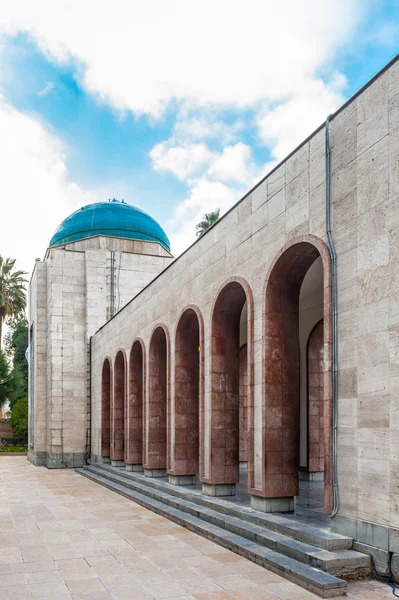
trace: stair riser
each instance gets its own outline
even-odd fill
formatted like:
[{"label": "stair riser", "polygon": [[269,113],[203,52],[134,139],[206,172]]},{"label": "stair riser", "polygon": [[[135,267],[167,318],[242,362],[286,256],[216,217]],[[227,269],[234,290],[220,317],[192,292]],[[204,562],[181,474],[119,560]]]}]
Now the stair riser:
[{"label": "stair riser", "polygon": [[192,531],[250,560],[271,571],[284,577],[306,589],[325,598],[329,598],[341,596],[346,593],[346,586],[342,585],[335,588],[326,588],[315,585],[310,581],[302,579],[283,567],[278,567],[265,557],[260,556],[250,548],[250,544],[244,548],[233,541],[225,539],[210,531],[186,521],[180,517],[173,514],[173,509],[169,510],[164,510],[158,506],[153,505],[149,497],[147,502],[145,497],[140,498],[135,496],[133,497],[128,493],[119,488],[115,488],[113,482],[100,481],[88,471],[78,471],[81,475],[111,490],[164,517],[191,531]]},{"label": "stair riser", "polygon": [[[239,518],[239,519],[292,538],[305,543],[313,545],[325,550],[332,551],[351,549],[352,541],[350,538],[334,539],[327,539],[299,530],[293,530],[293,528],[284,526],[284,524],[266,522],[255,514],[238,511],[235,507],[229,507],[217,505],[211,500],[198,494],[191,493],[187,490],[181,491],[178,487],[168,486],[167,493],[175,496],[183,500],[187,500],[205,508],[210,508],[228,516]],[[145,486],[153,489],[162,494],[165,490],[165,485],[149,479],[145,481]],[[122,471],[117,475],[124,478],[129,482],[133,481],[143,485],[143,481],[133,474]],[[115,473],[111,468],[105,465],[101,465],[101,470],[105,471],[111,475]],[[159,494],[153,497],[159,497]]]},{"label": "stair riser", "polygon": [[[356,573],[367,574],[369,571],[368,560],[361,557],[350,564],[348,560],[340,561],[335,559],[334,561],[322,560],[312,555],[307,554],[303,551],[297,550],[286,544],[271,539],[266,535],[260,534],[250,531],[245,527],[245,523],[241,526],[234,525],[224,520],[222,516],[218,517],[208,514],[204,511],[198,511],[186,505],[182,501],[170,499],[164,495],[160,498],[159,494],[150,486],[144,489],[142,484],[137,484],[125,477],[125,480],[123,485],[134,492],[145,495],[151,499],[161,501],[172,508],[180,510],[190,515],[263,546],[271,550],[278,552],[305,564],[313,566],[333,575],[346,575]],[[105,478],[120,486],[120,482],[114,474],[106,472]]]}]

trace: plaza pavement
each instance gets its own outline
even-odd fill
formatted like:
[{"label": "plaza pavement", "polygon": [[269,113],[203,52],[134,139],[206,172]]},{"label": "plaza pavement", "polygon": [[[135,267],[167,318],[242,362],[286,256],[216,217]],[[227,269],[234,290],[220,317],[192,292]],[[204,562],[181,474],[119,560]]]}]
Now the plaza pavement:
[{"label": "plaza pavement", "polygon": [[[24,457],[0,457],[0,600],[155,600],[310,600],[319,597],[255,564],[80,476],[72,470],[49,470],[32,466]],[[374,581],[363,581],[349,584],[347,600],[380,600],[392,598],[392,590],[384,584]]]}]

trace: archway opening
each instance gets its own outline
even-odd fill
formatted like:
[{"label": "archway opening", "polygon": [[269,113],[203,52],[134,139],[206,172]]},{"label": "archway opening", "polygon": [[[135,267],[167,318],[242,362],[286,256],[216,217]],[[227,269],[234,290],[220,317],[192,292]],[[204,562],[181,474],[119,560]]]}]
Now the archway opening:
[{"label": "archway opening", "polygon": [[[219,294],[212,313],[210,392],[210,467],[208,481],[203,484],[203,493],[210,495],[235,495],[235,485],[240,479],[240,453],[244,464],[248,459],[248,451],[247,444],[248,438],[247,429],[240,437],[240,416],[242,426],[247,427],[248,423],[244,417],[248,384],[248,367],[247,348],[248,314],[245,310],[246,317],[241,319],[247,300],[246,292],[240,283],[234,281],[227,284]],[[240,413],[240,394],[242,408]]]},{"label": "archway opening", "polygon": [[145,475],[153,477],[166,475],[167,457],[167,389],[168,383],[167,370],[168,366],[167,353],[167,340],[165,330],[161,327],[157,327],[154,332],[151,339],[149,353],[149,366],[147,406],[148,414],[146,426],[146,450]]},{"label": "archway opening", "polygon": [[196,312],[192,309],[187,309],[181,317],[177,327],[175,345],[175,372],[173,429],[174,443],[174,453],[173,468],[169,476],[169,482],[177,484],[194,484],[199,473],[199,408],[200,380],[200,324]]},{"label": "archway opening", "polygon": [[324,352],[323,320],[320,320],[313,328],[309,336],[307,346],[307,416],[307,467],[305,472],[309,481],[323,481],[324,477],[324,390],[323,372]]},{"label": "archway opening", "polygon": [[101,455],[104,462],[110,462],[111,444],[111,429],[110,425],[111,407],[111,367],[110,362],[107,358],[103,363],[102,373],[101,396],[102,401],[101,408]]},{"label": "archway opening", "polygon": [[142,471],[143,455],[143,422],[144,364],[144,355],[142,343],[138,340],[133,343],[130,355],[129,372],[129,394],[128,413],[127,436],[127,449],[126,466],[127,470],[138,471]]},{"label": "archway opening", "polygon": [[[264,405],[264,446],[265,466],[263,491],[264,498],[256,500],[255,504],[267,511],[294,511],[294,498],[299,496],[299,476],[309,472],[308,453],[308,384],[315,379],[309,372],[307,351],[309,335],[317,322],[323,319],[323,353],[325,347],[330,348],[326,326],[330,320],[330,287],[328,263],[326,271],[327,252],[321,257],[317,248],[312,243],[302,242],[289,247],[275,262],[267,282],[265,304]],[[324,386],[324,370],[320,374],[320,359],[317,368],[318,395],[322,398],[323,414],[322,424],[323,434],[323,454],[324,470],[329,472],[331,461],[327,448],[329,443],[328,419],[323,418],[330,408],[330,386]],[[328,489],[324,495],[324,504],[328,510],[329,494]]]},{"label": "archway opening", "polygon": [[114,391],[113,414],[113,431],[111,451],[111,461],[113,465],[120,466],[125,464],[125,404],[126,388],[125,381],[126,373],[125,358],[123,352],[119,351],[116,356],[114,368]]}]

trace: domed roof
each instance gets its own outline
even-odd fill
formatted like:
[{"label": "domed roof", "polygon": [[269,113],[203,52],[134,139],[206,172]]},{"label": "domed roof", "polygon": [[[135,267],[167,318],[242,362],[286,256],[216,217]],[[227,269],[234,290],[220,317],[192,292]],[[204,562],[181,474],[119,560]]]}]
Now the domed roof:
[{"label": "domed roof", "polygon": [[160,225],[147,213],[127,203],[113,199],[107,202],[100,202],[84,206],[67,217],[59,226],[50,241],[50,247],[57,246],[98,235],[156,242],[162,245],[166,250],[170,251],[170,244],[168,238]]}]

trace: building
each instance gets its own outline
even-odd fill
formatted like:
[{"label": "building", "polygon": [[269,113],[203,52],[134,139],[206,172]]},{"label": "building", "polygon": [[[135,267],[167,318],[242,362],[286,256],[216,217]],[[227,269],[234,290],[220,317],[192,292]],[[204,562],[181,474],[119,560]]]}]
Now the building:
[{"label": "building", "polygon": [[[113,202],[86,207],[66,220],[51,242],[43,262],[36,263],[30,290],[32,355],[31,440],[30,461],[50,467],[79,466],[90,458],[92,463],[112,463],[151,478],[167,476],[171,485],[188,485],[200,478],[203,494],[212,497],[233,495],[241,474],[248,470],[248,487],[253,509],[267,513],[293,511],[301,480],[315,481],[324,488],[324,511],[332,515],[332,530],[355,539],[356,548],[371,553],[378,571],[388,574],[392,557],[399,551],[399,64],[396,58],[321,126],[180,257],[172,261],[166,236],[148,215],[136,232],[136,209]],[[81,227],[80,217],[100,210],[101,224]],[[125,228],[113,224],[123,210]]]}]

